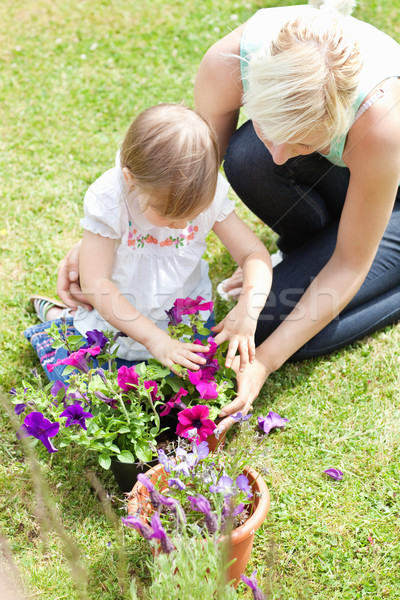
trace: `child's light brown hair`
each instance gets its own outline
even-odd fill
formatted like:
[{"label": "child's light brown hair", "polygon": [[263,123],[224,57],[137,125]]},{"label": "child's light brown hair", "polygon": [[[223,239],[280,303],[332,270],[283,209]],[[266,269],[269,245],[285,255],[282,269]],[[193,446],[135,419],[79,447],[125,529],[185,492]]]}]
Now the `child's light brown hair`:
[{"label": "child's light brown hair", "polygon": [[161,104],[149,108],[140,113],[131,125],[122,144],[120,156],[122,168],[127,167],[134,178],[134,185],[147,197],[146,203],[158,212],[161,216],[171,218],[182,218],[199,214],[211,203],[215,193],[219,164],[219,155],[216,137],[208,123],[192,109],[181,105]]}]

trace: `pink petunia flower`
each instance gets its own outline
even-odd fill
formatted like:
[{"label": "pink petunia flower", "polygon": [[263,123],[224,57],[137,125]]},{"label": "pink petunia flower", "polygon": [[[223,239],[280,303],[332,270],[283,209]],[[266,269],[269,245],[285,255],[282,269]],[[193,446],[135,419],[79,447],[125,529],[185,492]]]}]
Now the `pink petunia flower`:
[{"label": "pink petunia flower", "polygon": [[85,356],[87,354],[93,356],[97,356],[101,351],[100,345],[92,348],[81,348],[64,359],[58,359],[55,363],[46,365],[50,373],[58,366],[63,365],[69,365],[74,367],[82,371],[87,372],[89,371]]},{"label": "pink petunia flower", "polygon": [[[209,410],[208,406],[202,405],[197,405],[192,408],[185,409],[178,414],[178,420],[179,422],[176,431],[177,435],[189,439],[189,441],[195,441],[197,446],[215,431],[216,426],[214,422],[208,418],[209,414]],[[192,435],[193,430],[196,430],[196,436]]]},{"label": "pink petunia flower", "polygon": [[201,368],[197,371],[192,371],[188,370],[188,376],[189,380],[196,388],[200,395],[201,399],[215,399],[218,397],[217,388],[217,384],[213,378],[210,379],[206,370]]},{"label": "pink petunia flower", "polygon": [[189,393],[184,388],[180,388],[178,392],[169,400],[165,403],[163,411],[160,414],[160,416],[164,416],[168,415],[174,406],[181,406],[183,410],[186,407],[181,400],[182,396],[185,396]]},{"label": "pink petunia flower", "polygon": [[137,386],[139,379],[139,377],[135,370],[135,366],[129,367],[129,368],[124,365],[118,370],[118,374],[117,381],[118,379],[118,384],[122,390],[127,392],[131,390],[132,388]]},{"label": "pink petunia flower", "polygon": [[201,296],[197,296],[196,300],[189,297],[182,299],[178,299],[174,302],[174,306],[181,315],[188,314],[194,314],[200,311],[205,311],[213,309],[213,301],[205,302]]}]

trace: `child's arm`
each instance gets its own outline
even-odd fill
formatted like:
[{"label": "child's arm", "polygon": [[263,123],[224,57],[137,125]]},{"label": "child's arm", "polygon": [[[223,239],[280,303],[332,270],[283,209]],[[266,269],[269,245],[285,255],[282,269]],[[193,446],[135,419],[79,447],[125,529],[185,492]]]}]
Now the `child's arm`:
[{"label": "child's arm", "polygon": [[163,364],[173,370],[173,365],[177,364],[193,370],[199,369],[198,365],[207,362],[195,352],[204,352],[204,347],[197,344],[185,343],[173,339],[139,311],[123,296],[111,280],[115,240],[97,235],[85,230],[83,234],[79,265],[82,290],[86,297],[107,322],[133,339],[144,345],[151,354]]},{"label": "child's arm", "polygon": [[272,281],[272,266],[270,256],[262,242],[233,211],[223,221],[214,223],[213,230],[228,250],[232,257],[243,270],[243,287],[238,303],[221,322],[214,327],[213,331],[218,333],[215,340],[219,345],[229,338],[230,342],[225,363],[229,368],[238,349],[240,354],[240,371],[244,370],[248,360],[252,363],[255,359],[255,347],[254,336],[259,315],[264,306],[270,290]]}]

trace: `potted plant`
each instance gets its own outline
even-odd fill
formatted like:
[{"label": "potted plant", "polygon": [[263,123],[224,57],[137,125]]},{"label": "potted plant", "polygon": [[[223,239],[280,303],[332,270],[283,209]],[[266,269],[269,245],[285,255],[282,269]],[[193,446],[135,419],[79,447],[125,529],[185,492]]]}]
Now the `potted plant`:
[{"label": "potted plant", "polygon": [[[41,442],[49,452],[55,452],[71,443],[97,453],[99,464],[106,469],[112,468],[122,491],[130,491],[136,480],[136,472],[157,458],[156,447],[179,434],[184,436],[187,411],[197,410],[209,420],[208,435],[215,430],[215,420],[220,410],[234,395],[234,372],[224,367],[224,349],[213,342],[210,330],[206,328],[200,313],[212,307],[212,303],[204,303],[202,298],[194,298],[178,299],[168,313],[170,318],[170,334],[175,337],[194,340],[196,335],[207,336],[210,350],[206,355],[207,363],[196,373],[177,367],[180,376],[173,374],[155,359],[130,367],[116,368],[116,340],[119,335],[112,332],[88,332],[85,339],[81,336],[67,335],[67,328],[52,326],[49,331],[54,340],[54,346],[66,348],[68,356],[56,364],[64,364],[64,373],[69,375],[68,383],[60,382],[43,384],[37,372],[33,382],[24,382],[19,390],[12,389],[11,394],[16,413],[22,420],[19,436],[31,436],[35,443]],[[129,468],[128,474],[120,471],[125,467]]]},{"label": "potted plant", "polygon": [[214,540],[228,543],[227,557],[228,567],[226,580],[237,585],[250,557],[255,532],[265,520],[270,504],[268,489],[262,477],[249,466],[245,450],[227,451],[220,448],[210,454],[207,441],[196,443],[195,431],[191,442],[179,442],[178,448],[172,453],[168,454],[163,450],[158,451],[160,463],[139,477],[128,499],[128,517],[123,520],[124,524],[136,530],[147,539],[157,539],[161,550],[168,554],[178,547],[182,537],[196,538],[200,543],[211,536]]}]

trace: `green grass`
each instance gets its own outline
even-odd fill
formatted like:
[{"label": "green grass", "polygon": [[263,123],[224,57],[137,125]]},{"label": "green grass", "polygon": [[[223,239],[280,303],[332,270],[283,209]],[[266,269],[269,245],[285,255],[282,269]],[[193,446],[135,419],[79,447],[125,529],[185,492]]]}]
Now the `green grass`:
[{"label": "green grass", "polygon": [[[57,263],[78,236],[83,194],[90,183],[114,162],[115,152],[132,117],[147,106],[162,101],[184,101],[192,106],[192,82],[204,51],[224,33],[246,19],[258,8],[273,2],[219,0],[177,0],[165,1],[39,0],[30,3],[16,0],[0,4],[0,136],[2,189],[0,199],[1,282],[0,379],[6,403],[8,390],[22,381],[38,363],[22,332],[36,321],[27,300],[32,293],[54,294]],[[249,572],[256,567],[263,588],[273,600],[400,598],[400,488],[399,327],[392,327],[329,357],[285,366],[269,378],[256,405],[256,414],[265,414],[271,409],[290,419],[287,429],[265,438],[265,458],[255,466],[264,472],[271,492],[271,511],[262,529],[257,532]],[[63,538],[67,535],[77,544],[88,579],[86,597],[92,600],[115,600],[124,597],[118,582],[120,538],[85,477],[85,467],[91,467],[101,479],[117,517],[123,514],[121,497],[110,475],[100,471],[90,457],[70,451],[50,456],[39,450],[38,459],[60,527],[46,533],[47,519],[43,517],[43,503],[35,494],[30,468],[6,415],[0,414],[0,532],[6,537],[30,599],[51,600],[79,598],[64,555]],[[355,13],[400,39],[399,15],[400,1],[363,0]],[[135,574],[142,589],[149,585],[148,548],[130,532],[123,532],[128,577]],[[208,254],[214,285],[234,267],[222,246],[211,237]],[[275,237],[238,203],[238,211],[273,250]],[[346,473],[340,484],[326,479],[321,472],[332,465]],[[233,441],[252,449],[256,434],[235,432]],[[227,306],[217,300],[217,312],[220,317]],[[249,593],[239,586],[238,598],[250,598]]]}]

